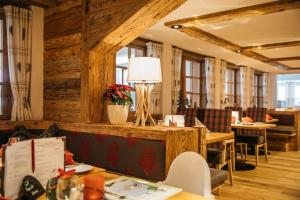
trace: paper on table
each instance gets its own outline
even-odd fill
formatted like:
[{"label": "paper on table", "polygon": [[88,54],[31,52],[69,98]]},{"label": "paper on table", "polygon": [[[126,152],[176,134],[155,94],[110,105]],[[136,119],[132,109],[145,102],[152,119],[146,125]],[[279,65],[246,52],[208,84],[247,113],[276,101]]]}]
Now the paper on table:
[{"label": "paper on table", "polygon": [[35,171],[33,174],[32,167],[32,140],[18,142],[6,147],[5,154],[5,162],[4,185],[4,194],[12,199],[16,199],[23,179],[27,175],[31,175],[37,178],[45,188],[48,180],[53,171],[59,168],[64,168],[64,141],[59,138],[43,138],[41,139],[35,139],[34,142],[35,167]]},{"label": "paper on table", "polygon": [[64,142],[62,139],[52,138],[45,138],[41,139],[36,139],[35,142],[35,166],[36,164],[34,176],[37,177],[45,189],[48,180],[53,171],[53,170],[57,170],[59,168],[64,169]]},{"label": "paper on table", "polygon": [[[139,199],[148,200],[159,200],[166,199],[182,191],[182,189],[162,184],[158,183],[153,183],[143,180],[129,177],[121,176],[121,177],[111,180],[105,182],[105,188],[106,196],[108,196],[112,199],[120,199],[121,197],[125,199],[136,200],[141,200]],[[118,198],[113,198],[115,197],[120,197]]]},{"label": "paper on table", "polygon": [[4,182],[5,196],[15,199],[18,197],[18,194],[24,175],[32,175],[31,156],[31,140],[26,140],[28,141],[19,142],[15,143],[12,145],[6,147],[5,156],[5,167]]}]

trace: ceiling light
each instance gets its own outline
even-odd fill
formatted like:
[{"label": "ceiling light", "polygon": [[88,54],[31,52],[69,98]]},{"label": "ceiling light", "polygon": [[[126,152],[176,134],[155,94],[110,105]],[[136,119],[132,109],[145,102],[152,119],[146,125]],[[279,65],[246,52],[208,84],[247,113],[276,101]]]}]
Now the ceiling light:
[{"label": "ceiling light", "polygon": [[182,25],[172,25],[171,28],[176,29],[181,29],[182,27]]}]

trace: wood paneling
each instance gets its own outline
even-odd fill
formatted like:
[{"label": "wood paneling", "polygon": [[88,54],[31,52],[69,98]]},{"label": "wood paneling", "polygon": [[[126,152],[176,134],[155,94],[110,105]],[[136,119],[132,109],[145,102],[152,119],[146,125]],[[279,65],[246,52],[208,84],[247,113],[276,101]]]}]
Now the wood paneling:
[{"label": "wood paneling", "polygon": [[81,11],[81,6],[75,6],[77,7],[68,8],[68,9],[45,17],[45,31],[44,35],[45,39],[47,39],[60,36],[64,36],[72,34],[81,32],[81,18],[82,20]]},{"label": "wood paneling", "polygon": [[[44,119],[67,120],[72,120],[86,122],[102,122],[107,120],[106,111],[105,107],[101,104],[101,95],[106,88],[108,84],[114,83],[115,77],[115,54],[117,50],[129,43],[170,12],[182,4],[187,0],[124,0],[120,1],[110,0],[65,0],[64,2],[48,8],[45,11],[45,52],[44,57],[45,67],[44,71],[45,87],[45,92]],[[80,101],[80,107],[77,106]]]},{"label": "wood paneling", "polygon": [[80,94],[81,82],[80,77],[81,73],[80,69],[81,61],[80,57],[81,53],[81,0],[66,0],[62,3],[45,9],[45,36],[44,45],[45,49],[44,54],[44,119],[51,120],[78,122],[80,121]]},{"label": "wood paneling", "polygon": [[284,1],[278,1],[260,4],[256,5],[229,10],[219,12],[200,16],[177,20],[165,23],[166,26],[179,25],[181,25],[185,27],[190,27],[192,26],[205,24],[214,23],[236,19],[241,18],[248,18],[262,15],[269,14],[277,12],[281,12],[287,10],[296,9],[300,8],[300,1],[294,0],[286,0]]},{"label": "wood paneling", "polygon": [[107,84],[113,83],[115,78],[114,72],[115,64],[115,54],[121,47],[126,45],[132,41],[170,12],[182,4],[187,0],[148,0],[104,1],[93,0],[83,4],[83,11],[85,18],[83,21],[83,35],[82,54],[81,77],[82,81],[81,96],[81,114],[83,122],[102,122],[107,120],[106,111],[105,107],[100,103],[102,94],[106,88]]}]

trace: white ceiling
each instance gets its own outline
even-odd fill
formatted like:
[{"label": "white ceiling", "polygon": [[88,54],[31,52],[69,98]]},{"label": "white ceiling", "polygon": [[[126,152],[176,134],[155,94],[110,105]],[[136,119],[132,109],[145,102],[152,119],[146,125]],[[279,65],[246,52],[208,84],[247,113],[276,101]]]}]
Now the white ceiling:
[{"label": "white ceiling", "polygon": [[[269,2],[271,0],[233,0],[229,1],[219,0],[188,0],[187,2],[164,18],[148,30],[141,36],[144,38],[161,42],[166,42],[178,47],[197,53],[220,58],[236,64],[250,66],[259,70],[275,72],[282,72],[279,69],[251,58],[241,55],[223,48],[187,35],[178,31],[164,26],[164,22],[195,16],[203,15],[236,8]],[[300,9],[271,14],[249,18],[238,19],[229,21],[199,26],[203,30],[242,46],[292,41],[296,40],[300,40]],[[257,52],[270,57],[281,57],[300,56],[300,47],[291,47],[287,48],[266,50],[257,50]],[[285,64],[293,62],[291,67],[300,67],[299,62],[295,61],[286,61]]]}]

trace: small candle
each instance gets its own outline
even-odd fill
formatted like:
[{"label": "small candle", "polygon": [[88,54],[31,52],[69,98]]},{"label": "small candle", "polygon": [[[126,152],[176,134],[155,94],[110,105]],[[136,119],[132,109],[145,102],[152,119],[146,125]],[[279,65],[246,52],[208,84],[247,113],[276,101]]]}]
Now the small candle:
[{"label": "small candle", "polygon": [[105,180],[103,176],[98,174],[92,174],[84,177],[84,199],[87,200],[97,200],[102,199],[103,195],[104,187],[104,180]]}]

